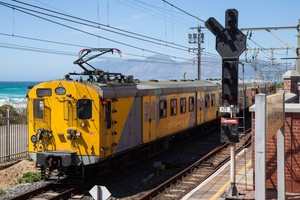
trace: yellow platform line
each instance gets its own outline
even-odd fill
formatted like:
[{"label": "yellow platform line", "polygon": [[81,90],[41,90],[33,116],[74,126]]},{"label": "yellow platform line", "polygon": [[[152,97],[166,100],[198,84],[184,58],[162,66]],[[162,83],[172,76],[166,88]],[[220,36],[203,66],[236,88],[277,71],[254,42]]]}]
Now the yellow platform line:
[{"label": "yellow platform line", "polygon": [[[222,193],[224,193],[225,190],[229,187],[230,183],[230,181],[227,181],[218,191],[215,195],[210,198],[210,200],[215,200],[220,197]],[[245,167],[241,168],[238,172],[237,174],[241,174],[245,169],[246,167],[247,169],[250,165],[252,161],[253,160],[249,160]],[[237,176],[236,174],[236,178],[237,180]]]}]

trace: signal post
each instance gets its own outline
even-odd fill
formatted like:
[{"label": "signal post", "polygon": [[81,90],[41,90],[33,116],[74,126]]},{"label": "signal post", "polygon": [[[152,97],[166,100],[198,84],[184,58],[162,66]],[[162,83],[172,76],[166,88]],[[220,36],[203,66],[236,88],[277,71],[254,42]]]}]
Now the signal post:
[{"label": "signal post", "polygon": [[237,192],[235,176],[236,166],[236,159],[235,161],[236,153],[236,143],[239,142],[239,127],[238,120],[235,115],[239,112],[238,103],[238,70],[239,56],[243,53],[246,48],[246,37],[238,28],[238,11],[234,9],[228,9],[225,14],[225,29],[213,16],[206,21],[205,25],[216,37],[216,48],[217,52],[221,55],[222,59],[222,107],[220,107],[220,112],[228,113],[226,117],[221,117],[221,142],[227,142],[231,144],[231,157],[230,161],[231,165],[230,175],[231,185],[227,197],[232,198],[238,197],[238,192]]}]

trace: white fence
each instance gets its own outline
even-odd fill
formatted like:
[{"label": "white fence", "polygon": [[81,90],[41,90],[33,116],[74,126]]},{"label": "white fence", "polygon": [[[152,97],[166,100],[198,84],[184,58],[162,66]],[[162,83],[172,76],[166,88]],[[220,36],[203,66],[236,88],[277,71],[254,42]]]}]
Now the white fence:
[{"label": "white fence", "polygon": [[28,147],[28,133],[27,116],[25,112],[25,114],[11,113],[11,115],[8,109],[4,116],[0,114],[0,163],[9,161],[21,158],[27,156],[28,154],[27,145]]}]

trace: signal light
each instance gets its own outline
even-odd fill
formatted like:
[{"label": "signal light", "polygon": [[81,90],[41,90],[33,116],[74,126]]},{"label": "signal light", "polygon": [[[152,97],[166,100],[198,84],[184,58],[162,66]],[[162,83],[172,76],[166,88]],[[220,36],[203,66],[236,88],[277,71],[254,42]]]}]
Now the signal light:
[{"label": "signal light", "polygon": [[222,80],[222,84],[233,84],[233,80],[230,78],[223,78]]},{"label": "signal light", "polygon": [[225,20],[225,24],[226,28],[237,29],[238,25],[238,11],[234,9],[230,9],[226,11]]},{"label": "signal light", "polygon": [[102,105],[106,105],[107,103],[107,101],[103,100],[102,103]]},{"label": "signal light", "polygon": [[229,94],[227,93],[223,95],[222,98],[223,99],[228,100],[226,101],[231,101],[232,100],[232,96]]},{"label": "signal light", "polygon": [[237,105],[238,103],[238,60],[236,59],[223,59],[222,64],[222,98],[224,99],[223,104],[224,105],[226,106],[231,105]]},{"label": "signal light", "polygon": [[224,61],[223,64],[223,68],[232,68],[233,67],[232,63],[228,62],[229,61]]}]

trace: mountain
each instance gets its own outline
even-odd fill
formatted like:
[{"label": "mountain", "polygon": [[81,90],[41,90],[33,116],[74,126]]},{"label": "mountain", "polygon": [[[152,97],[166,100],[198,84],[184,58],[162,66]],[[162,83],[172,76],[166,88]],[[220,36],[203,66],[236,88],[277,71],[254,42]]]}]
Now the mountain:
[{"label": "mountain", "polygon": [[[174,79],[179,80],[184,79],[184,74],[186,79],[197,79],[197,62],[189,61],[179,62],[174,60],[167,56],[161,55],[154,55],[143,60],[134,59],[114,60],[107,60],[94,62],[93,66],[102,70],[112,72],[119,72],[125,75],[133,75],[135,79],[146,80],[154,79],[161,80],[167,80]],[[201,74],[202,79],[211,78],[221,78],[221,62],[208,57],[202,57],[202,76]]]},{"label": "mountain", "polygon": [[[100,69],[104,71],[121,73],[125,75],[133,75],[135,79],[143,80],[143,81],[152,79],[163,80],[167,80],[174,79],[178,80],[187,79],[193,79],[193,80],[197,78],[197,62],[193,62],[192,60],[187,60],[183,62],[176,61],[169,57],[164,55],[154,55],[143,59],[108,59],[91,63],[95,67]],[[282,75],[286,70],[284,65],[274,63],[274,67],[270,67],[270,62],[258,60],[256,74],[254,68],[254,64],[249,62],[245,62],[244,60],[239,60],[244,63],[244,78],[247,80],[253,80],[255,75],[256,79],[261,77],[267,80],[276,80],[278,81],[282,79]],[[201,80],[210,79],[220,79],[222,74],[222,69],[221,58],[216,58],[201,56]],[[240,80],[243,76],[242,69],[242,65],[240,65],[239,70],[239,74]]]}]

